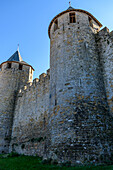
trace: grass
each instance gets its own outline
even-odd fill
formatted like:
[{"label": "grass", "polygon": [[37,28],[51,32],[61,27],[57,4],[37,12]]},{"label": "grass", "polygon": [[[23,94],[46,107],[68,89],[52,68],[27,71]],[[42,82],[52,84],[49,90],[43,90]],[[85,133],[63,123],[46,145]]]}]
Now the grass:
[{"label": "grass", "polygon": [[52,169],[57,170],[113,170],[113,165],[109,166],[85,166],[79,167],[81,166],[77,167],[66,167],[62,166],[62,167],[56,165],[44,164],[42,162],[41,158],[30,156],[26,156],[20,155],[22,156],[14,155],[16,156],[12,155],[7,155],[7,157],[4,156],[6,155],[1,155],[0,158],[0,170],[54,170]]}]

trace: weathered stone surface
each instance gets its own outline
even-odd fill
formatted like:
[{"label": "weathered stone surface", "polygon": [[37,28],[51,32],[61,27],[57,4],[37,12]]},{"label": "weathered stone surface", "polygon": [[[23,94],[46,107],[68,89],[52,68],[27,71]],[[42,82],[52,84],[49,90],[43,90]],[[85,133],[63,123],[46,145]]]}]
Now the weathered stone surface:
[{"label": "weathered stone surface", "polygon": [[11,140],[12,127],[13,123],[13,119],[15,107],[16,106],[17,94],[20,87],[24,86],[27,82],[32,81],[32,78],[30,79],[31,76],[30,67],[23,65],[23,70],[19,70],[18,67],[19,67],[19,63],[15,63],[13,62],[11,68],[7,68],[7,63],[4,63],[0,72],[0,153],[9,152],[9,144]]},{"label": "weathered stone surface", "polygon": [[26,84],[26,89],[21,90],[18,95],[18,98],[15,110],[15,114],[14,119],[12,134],[12,140],[10,146],[10,150],[15,151],[22,154],[33,155],[39,154],[37,155],[42,156],[43,156],[45,147],[46,136],[47,132],[48,116],[49,106],[49,78],[50,80],[49,74],[42,74],[39,80],[37,79],[34,80],[32,85],[28,86]]},{"label": "weathered stone surface", "polygon": [[[105,62],[106,70],[103,72],[102,60],[100,60],[100,55],[99,50],[101,50],[102,57],[104,57],[103,53],[100,46],[98,46],[96,37],[100,38],[101,30],[98,34],[99,29],[98,25],[93,21],[98,29],[97,31],[89,26],[88,15],[76,11],[76,23],[69,23],[69,13],[64,14],[58,18],[58,29],[54,32],[54,23],[52,24],[50,32],[51,41],[50,70],[50,88],[51,100],[50,110],[49,127],[51,136],[50,155],[51,158],[55,154],[59,162],[64,161],[69,161],[73,164],[78,162],[82,164],[89,162],[95,163],[99,162],[101,163],[112,157],[113,151],[113,147],[112,143],[113,139],[113,119],[109,112],[109,107],[108,103],[106,99],[106,93],[105,82],[106,76],[103,74],[107,74],[109,78],[113,76],[112,72],[112,68],[113,64],[109,61]],[[113,54],[111,54],[112,49],[108,49],[111,58]],[[107,47],[101,42],[103,49]],[[111,96],[113,95],[113,91],[111,91]],[[104,157],[102,161],[101,159],[102,155]],[[106,59],[109,58],[105,54]],[[109,86],[112,87],[108,82]],[[57,100],[57,105],[55,104]],[[113,106],[113,103],[110,104]]]},{"label": "weathered stone surface", "polygon": [[106,27],[100,31],[99,23],[93,18],[90,24],[88,13],[76,11],[76,23],[70,23],[69,16],[71,10],[58,16],[57,21],[58,24],[56,28],[54,21],[51,23],[50,32],[50,68],[47,72],[42,74],[31,82],[32,78],[32,74],[31,67],[24,66],[24,70],[18,70],[17,63],[13,63],[14,68],[8,70],[4,62],[4,64],[0,73],[0,132],[1,130],[0,139],[0,152],[9,152],[14,151],[22,154],[43,156],[43,158],[51,158],[58,161],[60,163],[70,162],[72,164],[102,163],[113,162],[113,33],[109,31]]}]

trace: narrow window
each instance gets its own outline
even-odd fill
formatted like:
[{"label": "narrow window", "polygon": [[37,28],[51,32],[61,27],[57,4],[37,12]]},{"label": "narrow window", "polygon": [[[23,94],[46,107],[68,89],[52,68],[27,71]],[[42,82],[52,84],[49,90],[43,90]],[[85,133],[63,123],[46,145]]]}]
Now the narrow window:
[{"label": "narrow window", "polygon": [[74,13],[69,13],[70,21],[70,23],[76,23],[75,13],[73,12]]},{"label": "narrow window", "polygon": [[57,99],[55,99],[55,107],[57,104]]},{"label": "narrow window", "polygon": [[91,17],[87,17],[89,18],[89,24],[93,29],[93,25]]},{"label": "narrow window", "polygon": [[63,32],[64,30],[64,23],[63,25]]},{"label": "narrow window", "polygon": [[7,68],[11,69],[9,68],[11,68],[11,63],[7,63]]},{"label": "narrow window", "polygon": [[31,75],[32,73],[32,67],[31,69]]},{"label": "narrow window", "polygon": [[56,19],[54,23],[54,30],[55,32],[58,28],[58,20]]},{"label": "narrow window", "polygon": [[22,70],[23,65],[21,64],[19,64],[19,70]]}]

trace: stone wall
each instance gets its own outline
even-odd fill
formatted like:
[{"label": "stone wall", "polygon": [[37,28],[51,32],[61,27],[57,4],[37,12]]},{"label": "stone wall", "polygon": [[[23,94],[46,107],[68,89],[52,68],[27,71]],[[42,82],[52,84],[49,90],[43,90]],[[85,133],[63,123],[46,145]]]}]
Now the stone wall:
[{"label": "stone wall", "polygon": [[88,162],[92,163],[108,161],[106,159],[110,159],[113,152],[113,147],[112,143],[113,139],[113,120],[109,113],[109,111],[106,99],[106,94],[103,75],[101,68],[100,58],[98,54],[98,50],[95,35],[99,30],[99,26],[95,23],[97,30],[89,25],[88,16],[89,15],[78,12],[76,12],[76,23],[69,23],[69,13],[64,14],[58,18],[58,29],[54,30],[54,23],[52,24],[50,32],[51,47],[50,56],[50,111],[49,126],[51,138],[50,157],[57,159],[60,162],[71,161],[72,164],[79,163],[83,164]]},{"label": "stone wall", "polygon": [[[47,71],[47,74],[44,73],[39,76],[39,79],[34,79],[32,83],[32,72],[31,67],[24,66],[22,70],[18,70],[18,64],[13,62],[11,69],[7,69],[7,63],[4,63],[0,72],[0,149],[0,153],[10,151],[17,152],[21,154],[43,156],[43,158],[51,158],[58,161],[59,163],[70,162],[71,164],[104,163],[113,162],[113,84],[113,68],[112,70],[113,62],[113,32],[110,33],[106,28],[100,31],[99,25],[92,19],[90,24],[89,17],[86,13],[79,12],[75,12],[76,22],[71,24],[69,21],[69,12],[58,16],[57,20],[58,24],[56,28],[54,21],[50,28],[50,70]],[[9,142],[10,144],[10,150],[9,147]]]},{"label": "stone wall", "polygon": [[25,83],[29,81],[29,70],[30,70],[28,66],[23,66],[23,70],[20,70],[18,69],[19,63],[14,63],[13,61],[12,66],[12,67],[8,69],[7,67],[7,63],[3,64],[0,73],[0,153],[5,153],[9,151],[9,144],[11,139],[12,127],[13,119],[13,115],[15,107],[15,103],[17,95],[17,90],[18,92],[19,87],[24,86]]},{"label": "stone wall", "polygon": [[106,95],[107,101],[109,105],[110,112],[113,116],[113,31],[111,32],[110,33],[107,27],[106,27],[103,29],[97,34],[96,39],[98,47],[98,50],[100,58],[101,66],[104,79],[105,88],[106,92]]},{"label": "stone wall", "polygon": [[25,89],[20,89],[19,93],[18,94],[18,98],[14,114],[13,129],[12,134],[12,138],[10,150],[15,151],[22,154],[31,155],[36,155],[43,156],[45,151],[46,146],[45,141],[46,141],[47,129],[48,120],[49,104],[49,86],[50,78],[49,71],[48,69],[47,74],[43,73],[43,74],[39,76],[39,79],[34,79],[33,83],[28,84],[23,88]]}]

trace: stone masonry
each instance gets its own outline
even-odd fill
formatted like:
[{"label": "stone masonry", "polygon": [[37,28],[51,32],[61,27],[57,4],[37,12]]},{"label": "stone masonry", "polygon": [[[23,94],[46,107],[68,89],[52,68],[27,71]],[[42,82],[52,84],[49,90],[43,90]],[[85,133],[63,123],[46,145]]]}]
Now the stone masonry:
[{"label": "stone masonry", "polygon": [[113,32],[109,32],[108,28],[100,29],[102,25],[93,15],[86,11],[70,7],[66,10],[54,17],[49,26],[50,48],[50,68],[47,72],[42,74],[32,82],[33,71],[33,67],[22,60],[18,51],[7,61],[1,64],[0,79],[0,153],[17,152],[21,154],[32,155],[37,155],[43,157],[43,159],[50,159],[63,163],[70,162],[72,165],[77,164],[84,164],[91,163],[96,164],[109,163],[113,163]]}]

